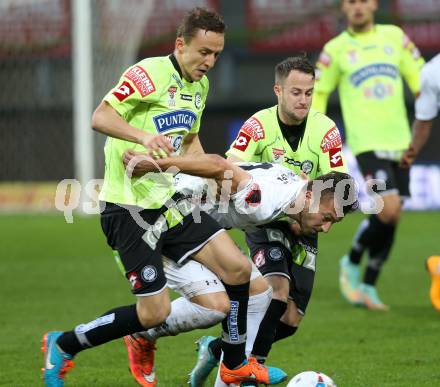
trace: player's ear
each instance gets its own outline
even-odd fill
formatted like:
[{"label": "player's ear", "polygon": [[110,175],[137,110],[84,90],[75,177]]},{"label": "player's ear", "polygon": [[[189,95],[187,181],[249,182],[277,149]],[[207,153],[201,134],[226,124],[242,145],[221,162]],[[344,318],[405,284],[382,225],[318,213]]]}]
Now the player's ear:
[{"label": "player's ear", "polygon": [[275,83],[274,88],[274,92],[277,97],[279,97],[281,91],[281,87],[279,83]]},{"label": "player's ear", "polygon": [[312,191],[307,190],[305,194],[306,198],[310,200],[312,197],[313,196]]},{"label": "player's ear", "polygon": [[184,38],[182,37],[177,37],[175,41],[175,49],[179,51],[184,47],[185,43]]}]

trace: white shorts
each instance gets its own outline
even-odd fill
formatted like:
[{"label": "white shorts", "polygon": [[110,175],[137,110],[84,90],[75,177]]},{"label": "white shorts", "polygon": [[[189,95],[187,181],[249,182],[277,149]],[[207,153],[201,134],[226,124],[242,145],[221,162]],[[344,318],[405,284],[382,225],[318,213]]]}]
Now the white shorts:
[{"label": "white shorts", "polygon": [[[164,269],[167,281],[167,286],[178,293],[185,298],[190,299],[196,296],[206,294],[218,292],[226,292],[223,284],[217,275],[200,263],[191,259],[186,261],[182,266],[165,257],[163,257]],[[262,275],[253,263],[252,264],[251,280],[253,280]]]}]

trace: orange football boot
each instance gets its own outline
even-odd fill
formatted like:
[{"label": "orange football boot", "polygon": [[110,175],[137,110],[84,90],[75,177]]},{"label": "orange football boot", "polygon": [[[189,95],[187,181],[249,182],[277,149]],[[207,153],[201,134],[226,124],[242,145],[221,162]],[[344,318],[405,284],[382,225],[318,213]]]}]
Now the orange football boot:
[{"label": "orange football boot", "polygon": [[236,369],[231,370],[226,367],[222,361],[220,371],[220,377],[223,382],[227,384],[235,384],[240,385],[241,382],[253,381],[259,383],[270,385],[281,383],[283,381],[287,378],[287,374],[279,368],[273,367],[268,367],[258,363],[254,357],[250,357],[247,362],[240,367]]},{"label": "orange football boot", "polygon": [[131,373],[139,385],[146,387],[152,387],[156,386],[157,382],[156,374],[154,366],[154,352],[156,349],[155,345],[151,342],[141,337],[135,337],[131,335],[124,336],[124,341],[127,347],[129,362],[129,366]]},{"label": "orange football boot", "polygon": [[431,276],[430,298],[432,304],[436,310],[440,311],[440,256],[430,256],[426,261],[426,267]]}]

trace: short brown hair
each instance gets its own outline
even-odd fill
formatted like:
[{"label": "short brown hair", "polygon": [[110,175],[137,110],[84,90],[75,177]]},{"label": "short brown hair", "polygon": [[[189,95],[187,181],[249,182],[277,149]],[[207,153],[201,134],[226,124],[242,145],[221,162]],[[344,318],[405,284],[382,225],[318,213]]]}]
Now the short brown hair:
[{"label": "short brown hair", "polygon": [[291,71],[296,70],[303,73],[312,75],[313,79],[315,76],[315,71],[313,66],[305,54],[296,56],[290,57],[277,64],[275,68],[275,82],[281,82],[287,78]]},{"label": "short brown hair", "polygon": [[184,37],[185,42],[189,42],[196,34],[199,29],[223,34],[225,30],[225,24],[223,19],[221,15],[214,11],[209,10],[205,8],[200,7],[196,7],[188,12],[184,17],[180,25],[177,30],[177,37]]}]

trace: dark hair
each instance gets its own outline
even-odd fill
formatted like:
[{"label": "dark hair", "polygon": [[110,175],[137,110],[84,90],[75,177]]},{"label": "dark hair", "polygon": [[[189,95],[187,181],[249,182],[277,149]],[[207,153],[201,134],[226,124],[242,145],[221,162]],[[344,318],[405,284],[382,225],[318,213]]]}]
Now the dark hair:
[{"label": "dark hair", "polygon": [[[341,209],[344,215],[359,209],[358,194],[358,190],[355,181],[349,174],[341,172],[330,172],[320,176],[308,182],[307,186],[307,190],[313,192],[313,184],[318,181],[322,182],[325,187],[320,191],[321,197],[321,201],[327,197],[333,197],[335,202],[335,207]],[[331,182],[331,186],[326,182]]]},{"label": "dark hair", "polygon": [[196,7],[188,12],[184,17],[180,25],[177,30],[177,37],[184,37],[185,42],[189,42],[196,34],[199,29],[219,33],[224,33],[226,27],[223,19],[221,15],[214,11],[209,10],[205,8],[200,7]]},{"label": "dark hair", "polygon": [[313,66],[305,54],[296,56],[290,57],[277,64],[275,68],[275,82],[281,82],[287,78],[291,71],[296,70],[303,73],[312,75],[313,79],[315,76],[315,71]]}]

